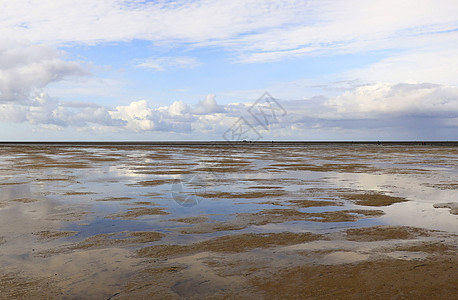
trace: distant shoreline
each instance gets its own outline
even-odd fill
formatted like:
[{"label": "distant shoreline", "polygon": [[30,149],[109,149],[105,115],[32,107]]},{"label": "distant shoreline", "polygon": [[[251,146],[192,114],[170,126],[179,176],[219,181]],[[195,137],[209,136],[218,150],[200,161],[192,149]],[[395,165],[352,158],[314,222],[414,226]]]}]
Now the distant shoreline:
[{"label": "distant shoreline", "polygon": [[253,141],[255,142],[247,141],[5,141],[0,142],[0,146],[19,145],[36,145],[59,146],[143,146],[299,146],[322,145],[389,145],[398,146],[402,145],[409,146],[458,146],[458,141]]}]

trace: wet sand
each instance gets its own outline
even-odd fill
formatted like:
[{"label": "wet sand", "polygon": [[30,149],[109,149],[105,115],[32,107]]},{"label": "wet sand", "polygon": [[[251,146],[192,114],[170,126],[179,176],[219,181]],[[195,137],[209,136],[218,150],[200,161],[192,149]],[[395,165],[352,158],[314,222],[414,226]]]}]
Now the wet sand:
[{"label": "wet sand", "polygon": [[458,295],[458,218],[456,211],[458,200],[458,149],[457,145],[375,144],[236,144],[228,147],[203,143],[171,145],[103,144],[0,144],[0,299],[273,299],[331,299],[452,299]]}]

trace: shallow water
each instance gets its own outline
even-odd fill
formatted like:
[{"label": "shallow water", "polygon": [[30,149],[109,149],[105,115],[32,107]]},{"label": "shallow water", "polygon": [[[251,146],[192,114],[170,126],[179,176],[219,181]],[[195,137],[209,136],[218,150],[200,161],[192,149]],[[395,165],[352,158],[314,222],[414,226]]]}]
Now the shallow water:
[{"label": "shallow water", "polygon": [[[69,145],[0,145],[0,266],[3,274],[15,274],[52,279],[66,297],[109,297],[115,289],[119,289],[129,276],[142,269],[142,258],[133,255],[135,250],[147,246],[163,244],[177,244],[184,245],[230,234],[253,233],[307,232],[329,234],[347,229],[380,225],[403,225],[442,231],[452,234],[458,233],[458,216],[450,213],[450,208],[433,208],[434,203],[458,203],[458,147],[448,146],[313,145],[305,146],[222,147],[113,145],[74,146]],[[348,199],[348,195],[362,195],[376,193],[402,199],[390,205],[359,205]],[[351,262],[367,258],[368,254],[338,251],[323,258],[323,263],[336,261]],[[151,231],[163,234],[160,239],[136,241],[124,240],[129,233]],[[68,247],[100,234],[112,235],[88,247]],[[43,238],[43,232],[69,232],[60,236]]]}]

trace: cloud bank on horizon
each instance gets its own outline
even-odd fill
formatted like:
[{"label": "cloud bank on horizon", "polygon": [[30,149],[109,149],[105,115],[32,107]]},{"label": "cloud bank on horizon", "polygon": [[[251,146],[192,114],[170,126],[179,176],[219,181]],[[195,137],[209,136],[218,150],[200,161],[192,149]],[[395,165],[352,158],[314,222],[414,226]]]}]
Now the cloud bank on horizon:
[{"label": "cloud bank on horizon", "polygon": [[281,103],[287,114],[279,116],[266,128],[254,122],[253,127],[265,139],[359,140],[370,139],[458,140],[458,4],[454,1],[304,1],[236,0],[140,1],[108,0],[56,1],[0,1],[0,140],[106,140],[218,140],[242,117],[249,119],[248,109],[267,90]]}]

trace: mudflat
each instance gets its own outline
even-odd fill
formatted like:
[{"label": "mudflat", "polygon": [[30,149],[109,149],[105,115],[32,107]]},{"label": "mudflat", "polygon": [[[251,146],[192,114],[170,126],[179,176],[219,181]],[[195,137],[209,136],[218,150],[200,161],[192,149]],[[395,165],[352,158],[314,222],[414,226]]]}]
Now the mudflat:
[{"label": "mudflat", "polygon": [[0,299],[265,299],[279,298],[286,299],[452,299],[458,295],[458,218],[456,211],[458,200],[458,149],[457,145],[373,144],[262,144],[212,145],[203,143],[186,145],[118,144],[0,144]]}]

